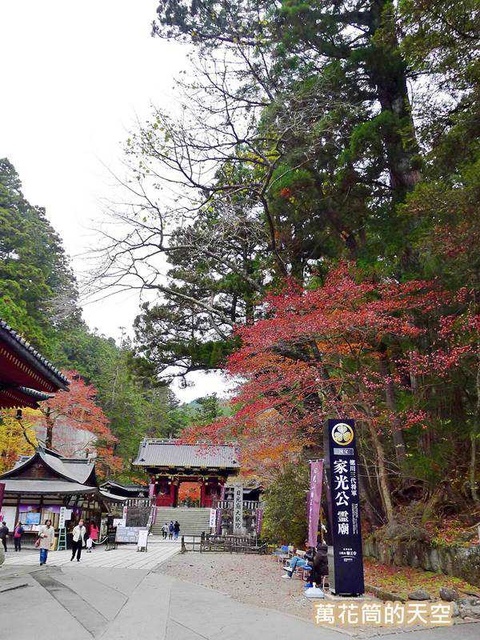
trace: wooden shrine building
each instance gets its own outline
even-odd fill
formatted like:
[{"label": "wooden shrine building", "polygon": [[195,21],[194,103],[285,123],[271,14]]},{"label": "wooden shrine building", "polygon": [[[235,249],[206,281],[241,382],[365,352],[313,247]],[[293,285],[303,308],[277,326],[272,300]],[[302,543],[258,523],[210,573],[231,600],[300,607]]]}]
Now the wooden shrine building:
[{"label": "wooden shrine building", "polygon": [[15,522],[21,521],[26,533],[35,534],[46,519],[51,519],[54,528],[58,530],[61,508],[67,509],[68,516],[66,520],[72,523],[80,518],[96,521],[99,525],[102,514],[117,506],[124,498],[112,495],[99,489],[93,461],[86,458],[67,458],[53,451],[39,447],[32,456],[22,456],[13,468],[0,476],[0,482],[5,485],[4,501],[2,512],[9,528],[13,528]]},{"label": "wooden shrine building", "polygon": [[179,486],[184,482],[200,484],[199,507],[212,507],[218,500],[223,498],[224,487],[228,478],[239,474],[238,450],[231,445],[181,444],[177,440],[145,439],[140,445],[137,458],[133,464],[138,467],[142,468],[150,475],[150,497],[154,498],[157,506],[166,507],[178,507]]},{"label": "wooden shrine building", "polygon": [[[5,322],[0,319],[0,409],[17,409],[17,418],[21,420],[21,409],[27,407],[35,409],[39,407],[39,402],[49,399],[52,394],[60,390],[67,390],[69,382],[60,372]],[[0,481],[0,510],[2,505],[5,486]]]},{"label": "wooden shrine building", "polygon": [[20,408],[25,407],[38,408],[40,401],[48,399],[50,395],[60,390],[67,390],[69,384],[67,379],[49,362],[2,320],[0,320],[0,408]]},{"label": "wooden shrine building", "polygon": [[121,498],[129,499],[144,498],[148,497],[149,490],[148,486],[133,483],[129,484],[121,483],[110,479],[100,485],[100,489],[105,492],[107,492],[111,495],[117,496]]}]

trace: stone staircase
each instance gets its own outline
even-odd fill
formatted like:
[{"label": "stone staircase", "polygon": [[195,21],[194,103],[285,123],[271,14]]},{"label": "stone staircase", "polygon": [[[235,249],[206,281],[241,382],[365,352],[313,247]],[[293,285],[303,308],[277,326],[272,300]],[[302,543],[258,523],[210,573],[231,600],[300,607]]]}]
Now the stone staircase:
[{"label": "stone staircase", "polygon": [[180,535],[195,535],[200,536],[202,532],[210,533],[209,521],[210,515],[210,508],[181,508],[157,507],[156,521],[153,525],[151,530],[154,535],[158,536],[162,535],[161,529],[164,523],[177,520],[180,525]]}]

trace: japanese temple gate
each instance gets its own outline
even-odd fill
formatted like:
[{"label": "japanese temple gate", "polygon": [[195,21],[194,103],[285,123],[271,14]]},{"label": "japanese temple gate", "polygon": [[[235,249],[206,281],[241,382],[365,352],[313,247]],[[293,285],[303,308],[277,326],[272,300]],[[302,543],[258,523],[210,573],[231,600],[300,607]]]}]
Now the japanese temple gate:
[{"label": "japanese temple gate", "polygon": [[227,479],[238,474],[239,470],[238,454],[236,448],[230,445],[182,444],[175,440],[151,439],[144,439],[141,444],[137,458],[133,464],[144,469],[150,476],[150,496],[158,507],[179,507],[179,490],[182,483],[198,483],[200,488],[199,507],[212,507],[218,501],[224,499],[224,489]]}]

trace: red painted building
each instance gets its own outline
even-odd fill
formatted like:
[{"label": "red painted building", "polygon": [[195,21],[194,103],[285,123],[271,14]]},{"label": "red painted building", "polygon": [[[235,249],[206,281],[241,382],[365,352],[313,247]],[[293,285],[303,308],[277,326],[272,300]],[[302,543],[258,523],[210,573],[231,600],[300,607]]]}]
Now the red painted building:
[{"label": "red painted building", "polygon": [[50,395],[61,389],[66,391],[69,383],[67,379],[26,341],[3,321],[0,319],[0,409],[29,407],[37,409],[40,401],[48,399]]},{"label": "red painted building", "polygon": [[133,464],[145,470],[150,477],[150,496],[155,498],[156,505],[162,507],[179,507],[179,493],[182,483],[195,483],[199,486],[198,499],[198,507],[212,507],[214,502],[223,497],[223,489],[227,479],[238,474],[240,468],[237,449],[230,445],[182,444],[174,440],[146,439],[141,443],[137,458]]},{"label": "red painted building", "polygon": [[[54,393],[60,390],[67,390],[69,382],[62,374],[4,321],[0,319],[0,409],[15,408],[19,409],[27,407],[38,408],[40,402],[48,399]],[[0,510],[3,502],[3,487],[0,487]],[[21,411],[19,411],[18,419],[21,419]]]}]

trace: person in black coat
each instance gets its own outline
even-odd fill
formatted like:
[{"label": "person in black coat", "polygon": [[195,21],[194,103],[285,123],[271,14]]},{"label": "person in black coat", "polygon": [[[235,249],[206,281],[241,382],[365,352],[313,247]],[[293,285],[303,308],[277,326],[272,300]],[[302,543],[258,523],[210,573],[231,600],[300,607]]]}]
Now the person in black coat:
[{"label": "person in black coat", "polygon": [[177,540],[179,535],[180,529],[180,525],[178,521],[175,521],[174,526],[174,539]]},{"label": "person in black coat", "polygon": [[8,527],[5,522],[2,522],[1,526],[0,527],[0,538],[2,542],[5,552],[7,552],[7,542],[9,531]]},{"label": "person in black coat", "polygon": [[310,576],[310,582],[321,586],[323,582],[323,578],[329,574],[328,565],[328,546],[324,544],[320,544],[317,546],[317,550],[313,560],[313,567]]}]

